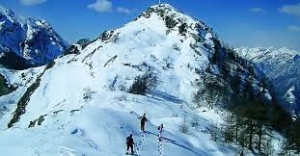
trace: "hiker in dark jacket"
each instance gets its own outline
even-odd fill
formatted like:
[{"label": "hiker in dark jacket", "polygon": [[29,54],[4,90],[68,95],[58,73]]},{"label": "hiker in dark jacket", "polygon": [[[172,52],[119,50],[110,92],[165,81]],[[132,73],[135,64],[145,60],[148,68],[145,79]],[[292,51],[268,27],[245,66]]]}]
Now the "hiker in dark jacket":
[{"label": "hiker in dark jacket", "polygon": [[164,127],[162,122],[158,127],[159,128],[157,128],[159,132],[158,135],[158,140],[161,141],[162,141],[162,135],[163,129]]},{"label": "hiker in dark jacket", "polygon": [[145,123],[149,120],[146,118],[146,114],[144,112],[143,116],[140,117],[141,121],[141,131],[144,132],[145,130]]},{"label": "hiker in dark jacket", "polygon": [[135,145],[134,141],[132,137],[132,134],[131,134],[126,138],[127,152],[126,154],[130,154],[128,152],[130,147],[131,150],[131,154],[135,153],[134,152],[133,149],[133,145]]}]

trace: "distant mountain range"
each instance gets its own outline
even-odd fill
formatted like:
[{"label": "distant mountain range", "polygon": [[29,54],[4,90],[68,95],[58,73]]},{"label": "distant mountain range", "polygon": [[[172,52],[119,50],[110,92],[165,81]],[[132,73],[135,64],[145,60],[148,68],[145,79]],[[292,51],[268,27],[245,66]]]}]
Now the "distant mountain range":
[{"label": "distant mountain range", "polygon": [[300,53],[294,50],[291,50],[287,48],[276,48],[272,47],[268,48],[249,48],[243,47],[235,49],[238,54],[244,58],[255,63],[258,68],[271,80],[273,87],[274,85],[275,92],[282,105],[286,108],[292,113],[298,116],[300,112],[300,57]]},{"label": "distant mountain range", "polygon": [[52,61],[58,56],[68,47],[68,43],[57,34],[50,25],[43,20],[39,20],[31,18],[23,19],[19,17],[12,11],[1,6],[0,7],[0,64],[6,67],[14,69],[24,69],[29,67],[43,65]]}]

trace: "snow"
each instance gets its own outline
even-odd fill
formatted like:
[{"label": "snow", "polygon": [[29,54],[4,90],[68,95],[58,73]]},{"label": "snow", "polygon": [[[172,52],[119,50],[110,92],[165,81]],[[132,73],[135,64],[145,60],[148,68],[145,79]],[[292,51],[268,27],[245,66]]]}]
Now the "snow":
[{"label": "snow", "polygon": [[2,130],[7,128],[7,124],[11,118],[11,116],[6,114],[12,114],[13,112],[16,108],[16,104],[25,92],[28,86],[29,87],[35,80],[36,82],[37,75],[38,75],[43,71],[43,67],[39,67],[37,68],[33,68],[22,71],[9,70],[4,68],[0,68],[0,73],[7,79],[9,84],[14,85],[12,86],[17,87],[17,90],[7,95],[3,96],[0,97],[0,129],[3,129]]},{"label": "snow", "polygon": [[294,94],[295,88],[293,85],[285,94],[284,97],[286,100],[287,101],[291,104],[295,104],[295,102],[296,98]]},{"label": "snow", "polygon": [[36,80],[38,74],[39,75],[44,69],[44,67],[35,67],[37,68],[32,68],[24,70],[13,70],[4,68],[0,68],[0,73],[9,81],[9,85],[10,84],[23,87],[23,86],[27,86],[27,87],[31,84]]},{"label": "snow", "polygon": [[0,21],[0,34],[1,32],[0,41],[1,45],[0,50],[4,52],[13,52],[18,56],[27,60],[29,64],[35,66],[47,64],[53,60],[57,57],[62,54],[62,53],[68,45],[68,43],[55,33],[52,27],[43,20],[38,20],[31,18],[24,19],[14,14],[14,12],[1,6],[0,7],[0,13],[2,17]]},{"label": "snow", "polygon": [[[192,135],[188,135],[182,134],[177,130],[182,121],[181,117],[172,117],[174,112],[181,116],[180,106],[174,108],[174,103],[169,102],[169,104],[164,103],[164,108],[161,108],[162,101],[149,98],[146,100],[153,100],[142,104],[138,100],[146,101],[144,99],[136,98],[134,103],[130,99],[115,103],[109,101],[110,97],[106,100],[100,100],[90,101],[90,105],[84,107],[84,109],[76,114],[70,115],[68,111],[64,111],[55,115],[47,117],[45,123],[46,126],[42,128],[24,129],[15,130],[15,128],[0,134],[3,141],[9,136],[19,138],[30,138],[30,140],[26,145],[12,141],[9,143],[0,141],[0,145],[5,144],[6,146],[1,146],[5,152],[5,154],[15,151],[11,154],[33,155],[35,153],[40,153],[43,155],[63,155],[64,152],[71,152],[72,154],[99,155],[105,154],[116,155],[121,155],[125,152],[124,141],[128,133],[133,133],[135,142],[138,143],[141,139],[141,135],[138,129],[139,123],[135,116],[127,112],[131,110],[144,113],[138,108],[143,107],[147,110],[147,115],[150,121],[146,126],[145,140],[138,154],[145,155],[151,155],[157,153],[157,130],[156,128],[159,123],[163,122],[165,126],[165,130],[162,135],[169,140],[163,140],[163,151],[164,155],[229,155],[233,153],[224,147],[220,147],[215,143],[210,141],[210,137],[206,132],[202,133],[195,130],[191,130]],[[20,147],[20,150],[4,150],[4,148],[8,148],[14,146]],[[81,133],[71,135],[75,129],[79,129]],[[99,96],[94,99],[101,99]],[[59,123],[64,121],[64,124]],[[207,141],[200,141],[204,139]]]},{"label": "snow", "polygon": [[299,57],[298,52],[285,47],[281,48],[273,48],[275,47],[264,48],[260,47],[254,48],[241,47],[236,49],[237,54],[244,58],[254,62],[256,67],[266,76],[270,79],[276,91],[279,100],[283,103],[282,105],[288,109],[292,113],[296,113],[295,116],[299,113],[297,111],[300,104],[299,99],[300,87],[300,83],[299,79],[300,75],[300,69],[299,67],[300,63],[300,59],[296,59]]},{"label": "snow", "polygon": [[[39,87],[33,91],[27,106],[26,111],[14,125],[8,129],[4,127],[12,116],[13,112],[16,107],[16,101],[12,101],[12,107],[9,111],[4,113],[1,119],[0,145],[1,155],[15,155],[30,156],[34,155],[91,156],[107,155],[116,156],[124,155],[125,151],[125,137],[132,132],[134,140],[139,148],[138,155],[156,155],[173,156],[190,155],[188,156],[233,155],[237,152],[233,148],[229,148],[212,141],[208,130],[211,124],[222,123],[222,112],[210,110],[205,111],[198,109],[192,109],[192,97],[198,88],[192,83],[201,77],[194,70],[199,69],[202,73],[209,65],[209,57],[212,53],[200,43],[198,47],[193,48],[189,45],[197,43],[191,36],[196,30],[188,29],[186,36],[178,34],[178,29],[174,29],[170,33],[166,34],[167,29],[161,17],[154,13],[148,18],[142,17],[113,32],[113,37],[107,41],[97,40],[90,44],[77,55],[72,54],[56,59],[53,67],[46,70],[45,66],[6,75],[12,83],[24,84],[18,90],[4,97],[6,101],[12,99],[18,99],[33,82],[40,80]],[[145,96],[127,93],[136,76],[142,75],[147,72],[151,72],[156,74],[158,78],[158,85],[152,88]],[[145,112],[148,119],[144,136],[139,132],[139,117]],[[160,148],[158,148],[157,125],[164,124],[163,140]],[[170,10],[179,18],[184,18],[191,23],[197,23],[195,20],[174,10]],[[33,77],[31,81],[25,84],[17,77],[22,73],[26,73],[24,78]],[[40,118],[40,126],[36,122],[34,127],[28,128],[32,121],[39,121]],[[187,132],[182,133],[181,126],[187,126]],[[199,126],[191,127],[191,122],[198,122]],[[201,34],[204,39],[210,32]],[[211,42],[210,36],[203,42]],[[44,74],[38,79],[39,74]],[[199,51],[198,55],[195,50]]]}]

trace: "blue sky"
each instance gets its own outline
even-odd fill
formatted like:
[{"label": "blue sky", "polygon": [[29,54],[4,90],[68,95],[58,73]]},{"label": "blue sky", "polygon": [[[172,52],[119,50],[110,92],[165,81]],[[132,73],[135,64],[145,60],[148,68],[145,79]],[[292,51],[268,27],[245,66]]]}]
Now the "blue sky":
[{"label": "blue sky", "polygon": [[[180,10],[204,22],[213,28],[219,35],[222,40],[230,45],[237,47],[242,46],[271,46],[280,47],[284,46],[300,50],[300,0],[160,0],[164,3],[168,3]],[[101,34],[104,30],[118,28],[130,21],[150,6],[158,3],[158,0],[0,0],[0,4],[11,9],[18,14],[27,17],[32,17],[44,19],[50,23],[59,34],[69,42],[73,42],[81,38],[88,38],[93,39]]]}]

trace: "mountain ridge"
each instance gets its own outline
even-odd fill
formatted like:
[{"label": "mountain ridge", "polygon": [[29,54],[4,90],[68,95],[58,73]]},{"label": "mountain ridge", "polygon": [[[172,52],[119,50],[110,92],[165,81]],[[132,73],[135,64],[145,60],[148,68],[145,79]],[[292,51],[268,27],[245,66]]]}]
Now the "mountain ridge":
[{"label": "mountain ridge", "polygon": [[12,10],[4,8],[5,7],[1,6],[0,13],[0,35],[1,33],[0,42],[0,51],[2,56],[1,59],[1,64],[7,67],[15,69],[22,69],[27,68],[33,66],[37,66],[46,64],[54,60],[57,56],[61,55],[63,51],[67,48],[69,44],[57,34],[51,26],[44,20],[39,20],[32,18],[25,18],[23,19],[17,16]]},{"label": "mountain ridge", "polygon": [[[300,83],[298,79],[300,76],[299,65],[300,67],[299,53],[295,50],[291,50],[285,47],[281,48],[273,48],[275,47],[267,48],[248,48],[243,47],[235,49],[238,55],[255,63],[260,70],[262,70],[271,81],[275,88],[274,88],[276,92],[277,96],[280,100],[282,105],[288,109],[291,113],[298,116],[299,112],[300,105],[299,101],[300,101],[299,96],[298,96],[300,92],[299,87],[300,87]],[[285,95],[289,95],[289,97],[294,97],[294,99],[289,98],[285,99]]]}]

